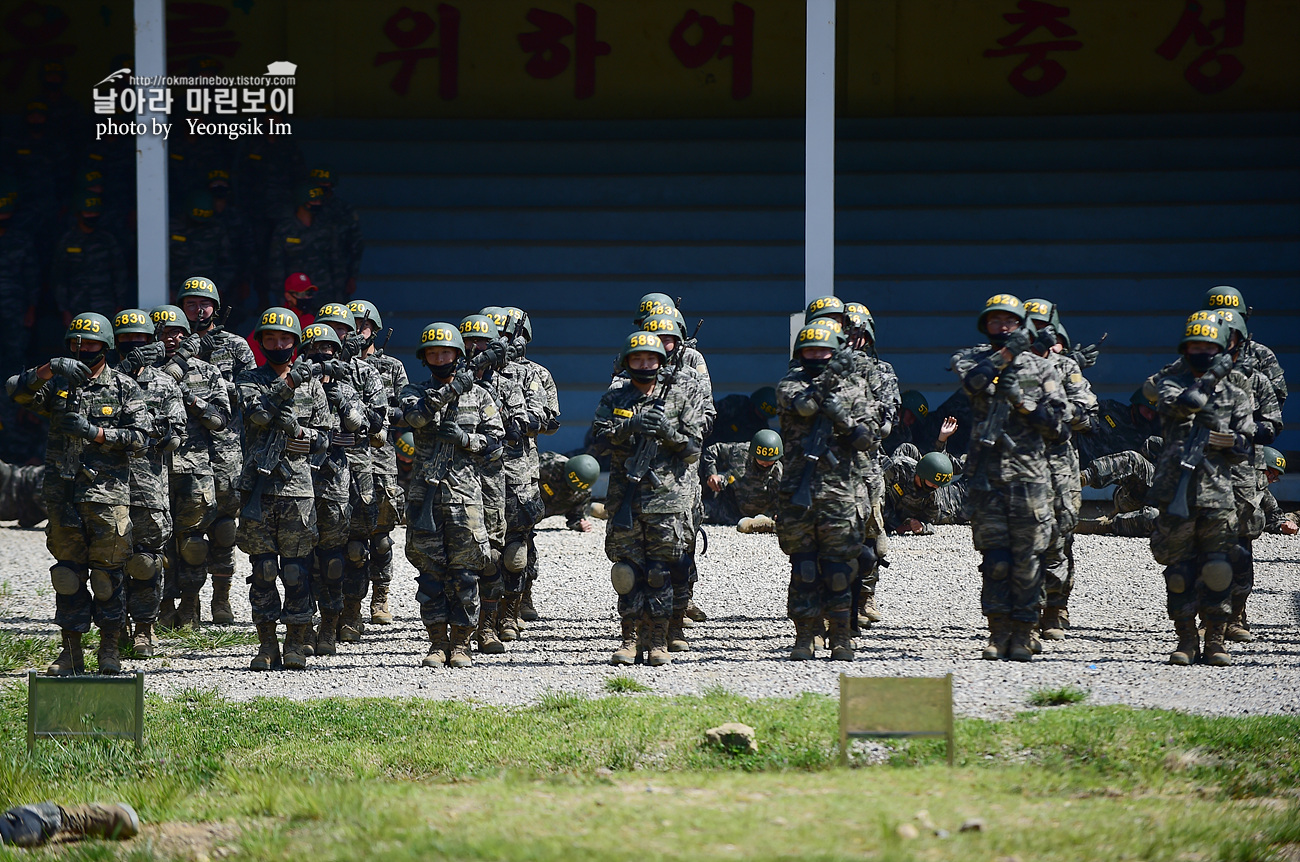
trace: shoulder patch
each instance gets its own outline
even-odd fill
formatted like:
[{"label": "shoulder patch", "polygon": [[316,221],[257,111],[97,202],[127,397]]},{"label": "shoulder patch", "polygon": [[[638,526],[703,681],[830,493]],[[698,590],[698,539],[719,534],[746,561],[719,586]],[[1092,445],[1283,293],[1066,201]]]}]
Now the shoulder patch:
[{"label": "shoulder patch", "polygon": [[893,488],[896,494],[901,497],[904,496],[904,491],[899,483],[894,483]]},{"label": "shoulder patch", "polygon": [[496,416],[499,412],[495,403],[489,400],[484,406],[484,415],[489,418]]},{"label": "shoulder patch", "polygon": [[551,488],[548,483],[543,482],[541,485],[541,490],[549,496],[554,496],[554,492]]},{"label": "shoulder patch", "polygon": [[1070,382],[1075,383],[1081,383],[1084,379],[1082,374],[1078,372],[1072,372],[1069,377]]},{"label": "shoulder patch", "polygon": [[1053,392],[1059,387],[1055,380],[1049,378],[1041,382],[1042,387],[1045,392]]},{"label": "shoulder patch", "polygon": [[1103,418],[1108,425],[1113,429],[1117,427],[1117,423],[1115,421],[1109,414],[1104,414]]},{"label": "shoulder patch", "polygon": [[634,415],[633,411],[623,408],[613,408],[613,414],[621,418],[630,418]]}]

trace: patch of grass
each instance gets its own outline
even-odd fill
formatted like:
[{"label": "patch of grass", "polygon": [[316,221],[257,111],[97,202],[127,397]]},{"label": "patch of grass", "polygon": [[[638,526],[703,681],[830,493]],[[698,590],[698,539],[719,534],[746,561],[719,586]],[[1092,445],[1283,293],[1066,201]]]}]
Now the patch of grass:
[{"label": "patch of grass", "polygon": [[1033,691],[1028,699],[1029,705],[1037,707],[1047,707],[1067,705],[1083,702],[1088,697],[1088,692],[1073,686],[1068,685],[1058,688],[1044,688]]},{"label": "patch of grass", "polygon": [[224,627],[183,627],[174,629],[160,629],[155,632],[156,641],[171,651],[207,652],[212,650],[231,647],[254,646],[259,643],[255,632],[241,629]]},{"label": "patch of grass", "polygon": [[16,634],[6,631],[0,631],[0,672],[10,672],[32,668],[42,669],[59,654],[60,642],[49,637]]},{"label": "patch of grass", "polygon": [[614,694],[648,692],[652,690],[650,686],[626,675],[619,675],[606,680],[604,686],[606,691]]}]

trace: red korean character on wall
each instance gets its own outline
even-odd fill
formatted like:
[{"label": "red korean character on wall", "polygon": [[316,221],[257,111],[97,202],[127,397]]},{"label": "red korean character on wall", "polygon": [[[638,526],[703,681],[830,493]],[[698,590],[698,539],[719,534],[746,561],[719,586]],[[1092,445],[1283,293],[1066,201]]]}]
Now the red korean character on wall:
[{"label": "red korean character on wall", "polygon": [[[439,71],[439,95],[442,100],[454,100],[458,94],[460,10],[450,4],[440,4],[437,8],[438,21],[424,12],[402,6],[385,21],[382,32],[398,50],[377,52],[372,63],[376,67],[394,63],[399,64],[389,86],[397,94],[406,96],[419,63],[423,60],[437,58]],[[436,47],[429,40],[437,31]]]},{"label": "red korean character on wall", "polygon": [[[596,39],[596,11],[584,3],[577,3],[573,22],[560,14],[536,8],[530,9],[525,19],[538,30],[521,34],[517,37],[522,50],[533,55],[525,64],[525,70],[530,77],[537,79],[551,79],[568,69],[570,61],[574,60],[574,94],[577,99],[586,99],[595,94],[596,57],[610,55],[612,49],[608,43]],[[562,40],[574,36],[572,52]]]},{"label": "red korean character on wall", "polygon": [[[1021,11],[1003,14],[1004,20],[1019,27],[1014,32],[996,41],[1004,48],[984,50],[983,56],[992,58],[1023,54],[1026,58],[1008,75],[1008,82],[1020,93],[1029,97],[1041,96],[1055,89],[1066,78],[1066,70],[1059,62],[1047,56],[1052,52],[1081,50],[1083,42],[1066,38],[1076,35],[1078,31],[1063,21],[1071,13],[1067,7],[1057,6],[1038,0],[1020,0],[1016,6]],[[1023,44],[1024,40],[1040,28],[1044,29],[1055,39]],[[1037,69],[1037,74],[1031,78],[1029,73]]]},{"label": "red korean character on wall", "polygon": [[[1180,19],[1162,44],[1156,49],[1156,53],[1170,61],[1174,61],[1193,38],[1197,45],[1206,48],[1185,68],[1184,77],[1198,92],[1209,95],[1223,91],[1236,82],[1245,71],[1243,62],[1234,55],[1222,52],[1226,49],[1239,47],[1243,44],[1246,0],[1224,0],[1224,17],[1203,22],[1204,6],[1196,0],[1187,0]],[[1222,36],[1216,45],[1215,31],[1222,31]]]},{"label": "red korean character on wall", "polygon": [[[713,58],[732,60],[731,95],[733,99],[743,99],[751,95],[753,79],[753,46],[754,8],[741,3],[732,3],[733,24],[724,25],[711,16],[702,16],[694,9],[689,9],[673,29],[669,39],[669,47],[682,65],[690,69],[698,68]],[[700,34],[694,43],[686,38],[696,27]]]},{"label": "red korean character on wall", "polygon": [[3,84],[10,89],[17,88],[22,82],[28,69],[36,62],[39,74],[39,64],[61,60],[75,53],[77,47],[71,43],[60,43],[56,41],[69,27],[71,20],[61,9],[27,0],[17,6],[4,17],[2,24],[4,31],[19,44],[18,48],[0,53],[0,58],[9,62],[3,78]]}]

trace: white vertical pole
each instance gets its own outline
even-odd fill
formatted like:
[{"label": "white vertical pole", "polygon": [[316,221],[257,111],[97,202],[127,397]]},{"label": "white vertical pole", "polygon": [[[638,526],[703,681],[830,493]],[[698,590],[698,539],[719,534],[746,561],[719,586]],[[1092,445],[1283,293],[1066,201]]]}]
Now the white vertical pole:
[{"label": "white vertical pole", "polygon": [[[137,136],[137,159],[138,305],[147,310],[153,306],[170,302],[171,287],[168,283],[168,209],[167,144],[163,134],[154,134],[154,125],[170,122],[164,114],[145,113],[137,119],[146,126],[146,133]],[[135,44],[135,60],[133,70],[135,76],[162,76],[166,74],[165,0],[134,0]]]},{"label": "white vertical pole", "polygon": [[806,0],[806,113],[805,222],[805,305],[814,298],[834,294],[834,215],[835,67],[836,0]]}]

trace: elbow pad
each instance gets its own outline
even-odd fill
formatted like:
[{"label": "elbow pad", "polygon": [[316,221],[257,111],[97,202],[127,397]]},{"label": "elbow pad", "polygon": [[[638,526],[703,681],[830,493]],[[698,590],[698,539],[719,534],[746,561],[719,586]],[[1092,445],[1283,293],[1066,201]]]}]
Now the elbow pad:
[{"label": "elbow pad", "polygon": [[426,427],[431,421],[418,407],[405,413],[404,418],[407,425],[414,429],[418,429]]},{"label": "elbow pad", "polygon": [[990,360],[985,359],[969,370],[963,378],[963,383],[969,391],[981,391],[987,388],[999,373]]},{"label": "elbow pad", "polygon": [[250,413],[248,418],[251,423],[259,427],[266,427],[270,425],[272,416],[267,410],[259,408]]},{"label": "elbow pad", "polygon": [[225,429],[227,423],[226,417],[222,415],[220,411],[210,405],[206,405],[198,419],[201,425],[206,429],[212,431],[221,431]]},{"label": "elbow pad", "polygon": [[1276,432],[1272,423],[1267,421],[1263,421],[1258,424],[1254,438],[1254,442],[1263,445],[1270,445],[1276,438]]},{"label": "elbow pad", "polygon": [[847,436],[845,442],[848,446],[856,451],[869,451],[874,445],[876,441],[876,437],[865,424],[857,424]]},{"label": "elbow pad", "polygon": [[816,414],[821,406],[812,394],[806,392],[798,395],[793,398],[791,404],[794,411],[800,416],[806,418],[810,417]]},{"label": "elbow pad", "polygon": [[369,427],[365,417],[359,409],[354,406],[350,406],[340,411],[340,419],[343,429],[349,432],[356,432]]},{"label": "elbow pad", "polygon": [[881,423],[879,435],[882,439],[888,437],[892,431],[892,422],[886,420]]},{"label": "elbow pad", "polygon": [[159,446],[159,450],[167,452],[176,452],[180,447],[181,443],[181,439],[177,434],[172,434],[162,440]]}]

